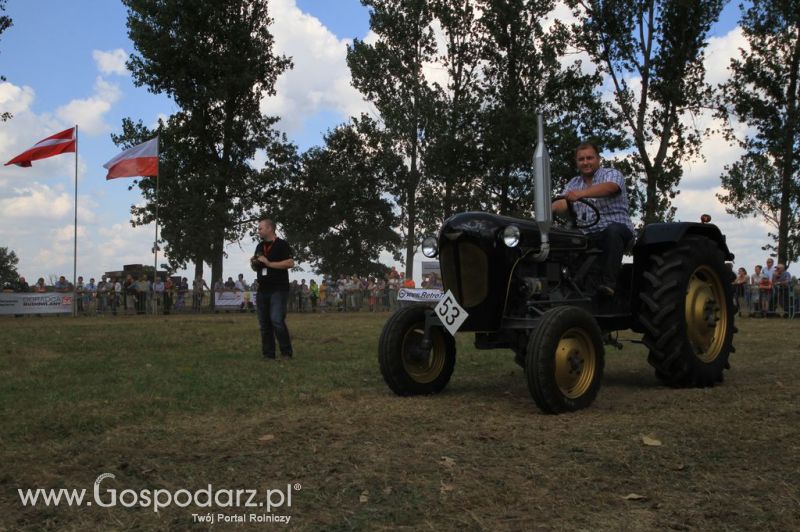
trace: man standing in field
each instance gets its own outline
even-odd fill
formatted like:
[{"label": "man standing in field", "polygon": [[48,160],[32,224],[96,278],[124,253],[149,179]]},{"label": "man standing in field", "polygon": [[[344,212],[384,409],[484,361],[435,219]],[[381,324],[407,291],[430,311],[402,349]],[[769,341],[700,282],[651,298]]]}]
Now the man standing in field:
[{"label": "man standing in field", "polygon": [[274,220],[262,216],[258,222],[258,235],[262,240],[257,245],[251,261],[251,268],[257,272],[258,291],[256,301],[256,306],[262,342],[262,355],[265,360],[274,360],[276,356],[275,340],[277,340],[283,359],[291,359],[293,352],[289,332],[285,322],[286,313],[289,296],[289,280],[288,269],[294,267],[293,252],[287,242],[276,236]]}]

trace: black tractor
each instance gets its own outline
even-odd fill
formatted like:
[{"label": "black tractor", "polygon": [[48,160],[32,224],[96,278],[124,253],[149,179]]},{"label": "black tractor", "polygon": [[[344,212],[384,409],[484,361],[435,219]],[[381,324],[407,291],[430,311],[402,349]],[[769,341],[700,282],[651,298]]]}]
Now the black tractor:
[{"label": "black tractor", "polygon": [[[436,307],[417,305],[399,309],[386,322],[379,341],[380,370],[390,389],[400,396],[438,393],[447,386],[455,366],[456,346],[452,332],[473,332],[477,349],[510,349],[525,373],[530,394],[542,412],[555,414],[589,407],[599,393],[604,369],[604,345],[621,346],[613,333],[629,329],[641,334],[657,377],[671,387],[708,387],[722,381],[733,347],[735,309],[732,288],[731,254],[719,228],[709,223],[658,223],[645,226],[630,250],[633,262],[623,264],[613,297],[595,291],[599,278],[598,258],[602,253],[581,230],[598,219],[578,224],[573,212],[562,224],[552,224],[551,195],[549,164],[540,115],[538,144],[534,158],[535,192],[535,220],[511,218],[484,212],[459,213],[445,221],[437,236],[427,237],[422,244],[423,255],[439,259],[445,294]],[[591,200],[580,200],[593,208]]]}]

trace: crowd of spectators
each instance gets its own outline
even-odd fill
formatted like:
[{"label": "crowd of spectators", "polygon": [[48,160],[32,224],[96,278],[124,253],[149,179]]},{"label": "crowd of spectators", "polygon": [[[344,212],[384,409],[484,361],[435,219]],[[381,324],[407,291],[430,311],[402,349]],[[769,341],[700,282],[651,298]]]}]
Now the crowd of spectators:
[{"label": "crowd of spectators", "polygon": [[[190,282],[186,277],[157,277],[154,283],[143,275],[136,279],[130,274],[124,277],[90,278],[78,277],[76,288],[62,275],[49,286],[42,277],[30,286],[23,276],[15,283],[5,286],[4,290],[19,292],[75,292],[78,314],[132,314],[184,312],[200,312],[209,307],[212,289],[200,275]],[[416,288],[414,281],[406,279],[404,273],[392,268],[384,277],[368,276],[324,276],[318,284],[315,279],[290,282],[289,312],[370,312],[393,311],[398,307],[398,293],[401,287]],[[800,285],[783,264],[775,264],[773,258],[767,258],[765,266],[756,265],[750,274],[745,267],[739,267],[733,284],[740,316],[764,317],[771,316],[793,317],[800,316]],[[246,311],[254,308],[250,293],[257,290],[256,280],[249,284],[241,273],[235,280],[231,277],[213,282],[213,292],[247,292],[239,310]],[[421,288],[441,289],[441,282],[437,274],[424,275]]]},{"label": "crowd of spectators", "polygon": [[[173,312],[200,312],[208,308],[212,293],[239,292],[246,293],[238,310],[253,311],[252,292],[257,291],[257,282],[248,283],[243,274],[239,274],[236,280],[229,276],[226,281],[219,279],[210,287],[201,275],[190,282],[186,277],[159,277],[153,282],[143,275],[136,279],[130,274],[124,277],[90,278],[86,281],[83,276],[78,277],[76,287],[62,275],[49,286],[42,277],[31,287],[23,276],[14,284],[4,287],[10,292],[75,292],[78,314],[144,314],[148,313],[169,314]],[[324,276],[318,284],[315,279],[290,282],[289,312],[321,312],[394,311],[398,306],[398,293],[401,287],[416,288],[414,281],[406,279],[404,273],[392,268],[384,277],[368,276],[342,276],[335,280],[332,276]],[[422,288],[441,289],[441,283],[436,273],[423,276]]]},{"label": "crowd of spectators", "polygon": [[79,276],[75,285],[68,281],[65,276],[61,276],[49,286],[45,282],[44,278],[39,278],[33,286],[29,285],[23,276],[17,282],[4,288],[6,291],[44,293],[49,292],[74,293],[78,314],[142,314],[156,312],[168,314],[172,310],[183,310],[186,306],[187,294],[192,297],[194,309],[199,310],[205,293],[190,294],[187,278],[156,277],[155,283],[143,275],[136,279],[129,274],[124,277],[101,277],[98,282],[92,277],[86,281],[83,276]]},{"label": "crowd of spectators", "polygon": [[[372,276],[341,276],[337,279],[331,276],[324,276],[319,284],[312,280],[307,284],[304,278],[299,283],[295,280],[290,283],[289,311],[300,312],[350,312],[367,311],[371,312],[392,311],[398,307],[398,295],[400,288],[416,288],[414,281],[405,279],[404,273],[393,268],[384,278]],[[441,283],[437,274],[424,275],[421,288],[434,289],[441,289]]]},{"label": "crowd of spectators", "polygon": [[784,264],[775,264],[774,259],[766,258],[765,266],[756,265],[750,275],[745,267],[739,267],[733,283],[740,316],[765,317],[769,316],[794,317],[800,314],[800,283],[788,271]]}]

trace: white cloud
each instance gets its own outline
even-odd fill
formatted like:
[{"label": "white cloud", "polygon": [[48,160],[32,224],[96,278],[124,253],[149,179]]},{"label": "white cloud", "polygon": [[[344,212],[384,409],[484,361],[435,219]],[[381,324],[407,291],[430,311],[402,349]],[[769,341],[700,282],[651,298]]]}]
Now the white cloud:
[{"label": "white cloud", "polygon": [[[74,221],[74,197],[71,191],[61,185],[52,186],[35,182],[9,190],[0,189],[0,211],[2,218],[0,225],[0,240],[13,249],[20,259],[19,271],[28,277],[38,277],[53,274],[66,274],[72,271]],[[86,236],[97,221],[96,210],[98,205],[91,196],[78,195],[78,226],[79,252],[83,258]]]},{"label": "white cloud", "polygon": [[[445,90],[447,88],[450,78],[447,68],[443,66],[439,61],[434,62],[423,62],[422,71],[424,77],[431,85],[436,83]],[[447,53],[447,37],[438,20],[434,20],[432,25],[437,53],[437,55],[442,56]]]},{"label": "white cloud", "polygon": [[[31,168],[0,167],[0,241],[14,249],[20,259],[19,271],[29,277],[71,273],[73,252],[74,186],[75,157],[71,154],[35,161]],[[13,119],[0,124],[0,152],[9,159],[50,135],[78,123],[82,133],[91,135],[109,130],[103,119],[113,103],[119,99],[121,94],[118,86],[99,77],[95,81],[93,95],[84,99],[75,99],[53,111],[34,112],[36,93],[31,87],[15,85],[9,82],[0,84],[0,107],[13,113]],[[80,185],[81,191],[78,200],[79,263],[84,260],[93,265],[99,265],[94,250],[103,246],[92,238],[92,233],[96,231],[98,204],[91,192],[92,186],[88,182]],[[84,177],[87,173],[86,161],[81,157],[78,168],[80,183],[84,183]]]},{"label": "white cloud", "polygon": [[740,56],[740,49],[749,50],[749,45],[739,25],[725,35],[717,37],[710,37],[705,53],[704,64],[706,72],[706,81],[715,86],[729,79],[729,73],[728,69],[732,58]]},{"label": "white cloud", "polygon": [[125,65],[127,58],[127,53],[122,49],[118,48],[110,51],[93,50],[92,55],[99,71],[103,74],[127,75],[127,71]]},{"label": "white cloud", "polygon": [[379,40],[379,36],[374,30],[370,29],[367,33],[367,35],[361,40],[367,44],[372,45],[376,44]]},{"label": "white cloud", "polygon": [[[96,258],[99,267],[92,267],[97,276],[106,271],[114,271],[120,269],[125,264],[148,264],[152,265],[153,261],[152,247],[154,235],[154,228],[153,224],[142,226],[132,227],[129,222],[121,222],[99,227],[92,240],[93,254]],[[166,261],[160,251],[159,256],[159,264]]]},{"label": "white cloud", "polygon": [[[69,127],[60,120],[47,113],[37,114],[32,112],[31,108],[35,100],[35,91],[29,86],[20,87],[8,82],[0,83],[0,110],[7,110],[13,112],[13,119],[0,123],[0,153],[4,158],[0,163],[4,163],[32,146],[44,138]],[[31,168],[10,167],[0,166],[0,194],[8,187],[18,186],[20,182],[28,183],[34,180],[51,178],[55,175],[68,174],[74,166],[74,159],[68,156],[60,156],[34,162]]]},{"label": "white cloud", "polygon": [[76,99],[61,107],[56,110],[56,115],[67,123],[78,124],[80,132],[93,135],[109,132],[111,128],[104,120],[104,115],[110,110],[112,105],[122,96],[118,85],[108,82],[101,77],[97,77],[94,88],[94,95],[85,99]]},{"label": "white cloud", "polygon": [[712,223],[716,224],[726,237],[729,249],[735,256],[735,265],[744,267],[751,272],[753,265],[764,262],[766,252],[762,251],[761,247],[768,242],[767,233],[770,229],[766,223],[756,218],[739,219],[725,212],[725,206],[717,199],[716,194],[724,192],[720,185],[704,189],[688,190],[682,188],[681,194],[677,196],[674,203],[677,208],[678,219],[684,221],[699,221],[701,214],[709,214],[712,218]]},{"label": "white cloud", "polygon": [[159,123],[159,119],[165,123],[169,122],[168,121],[169,117],[170,116],[165,113],[158,113],[154,120],[148,127],[152,130],[158,128]]},{"label": "white cloud", "polygon": [[296,5],[295,0],[277,0],[271,3],[271,14],[275,21],[271,28],[275,39],[275,53],[291,56],[295,67],[281,76],[276,84],[277,96],[267,97],[262,101],[261,110],[266,114],[282,117],[278,127],[290,135],[301,132],[305,121],[321,111],[330,111],[340,114],[343,122],[353,115],[371,111],[371,107],[350,84],[351,77],[346,62],[346,47],[350,40],[340,40],[316,18],[301,11]]},{"label": "white cloud", "polygon": [[9,112],[14,114],[28,110],[35,97],[35,94],[32,88],[27,86],[19,87],[8,82],[2,82],[0,85],[0,112]]},{"label": "white cloud", "polygon": [[0,209],[5,220],[14,220],[18,224],[23,221],[52,220],[61,220],[73,213],[73,206],[74,200],[72,196],[62,189],[36,183],[29,186],[13,190],[10,195],[0,198]]}]

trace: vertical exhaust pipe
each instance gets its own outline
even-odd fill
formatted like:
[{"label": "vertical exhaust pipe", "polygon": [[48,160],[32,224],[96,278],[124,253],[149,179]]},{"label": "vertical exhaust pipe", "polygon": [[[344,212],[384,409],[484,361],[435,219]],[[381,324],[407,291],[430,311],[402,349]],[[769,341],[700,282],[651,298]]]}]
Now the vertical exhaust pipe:
[{"label": "vertical exhaust pipe", "polygon": [[548,258],[550,248],[549,239],[549,233],[552,223],[552,197],[550,167],[550,160],[544,138],[544,124],[543,115],[540,111],[537,115],[537,144],[533,159],[535,207],[535,220],[540,231],[541,239],[541,244],[539,252],[531,257],[536,261],[542,262]]}]

